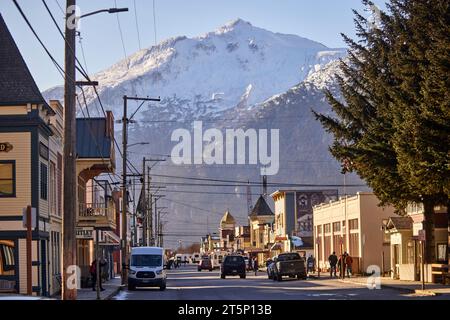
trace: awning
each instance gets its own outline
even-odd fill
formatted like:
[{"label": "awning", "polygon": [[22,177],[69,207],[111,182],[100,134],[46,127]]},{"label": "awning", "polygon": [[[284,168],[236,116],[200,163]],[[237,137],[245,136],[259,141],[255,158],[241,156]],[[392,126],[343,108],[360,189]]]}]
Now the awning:
[{"label": "awning", "polygon": [[274,251],[278,250],[282,250],[283,246],[282,247],[282,243],[276,243],[272,245],[270,249],[270,250]]},{"label": "awning", "polygon": [[104,231],[104,237],[105,241],[100,243],[99,244],[99,245],[104,246],[120,246],[120,244],[121,240],[119,236],[117,236],[114,232],[110,231]]},{"label": "awning", "polygon": [[275,239],[275,241],[284,241],[288,240],[287,236],[276,236]]}]

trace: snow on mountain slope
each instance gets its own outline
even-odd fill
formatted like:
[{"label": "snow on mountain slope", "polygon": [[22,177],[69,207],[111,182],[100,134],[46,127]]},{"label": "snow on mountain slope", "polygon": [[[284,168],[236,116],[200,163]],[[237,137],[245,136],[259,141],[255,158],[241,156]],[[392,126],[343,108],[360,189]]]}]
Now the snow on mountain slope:
[{"label": "snow on mountain slope", "polygon": [[[298,36],[275,33],[256,27],[245,21],[238,19],[216,30],[195,38],[179,37],[168,39],[155,46],[140,51],[121,61],[107,69],[92,76],[100,85],[98,90],[106,108],[121,114],[121,98],[124,94],[144,96],[159,96],[163,99],[161,104],[170,114],[180,116],[200,116],[209,115],[240,105],[253,105],[261,102],[276,94],[284,92],[300,82],[329,62],[343,56],[346,52],[341,49],[331,49],[319,43]],[[48,98],[62,98],[62,87],[48,89],[44,94]],[[91,106],[95,99],[93,89],[87,89],[87,102]]]}]

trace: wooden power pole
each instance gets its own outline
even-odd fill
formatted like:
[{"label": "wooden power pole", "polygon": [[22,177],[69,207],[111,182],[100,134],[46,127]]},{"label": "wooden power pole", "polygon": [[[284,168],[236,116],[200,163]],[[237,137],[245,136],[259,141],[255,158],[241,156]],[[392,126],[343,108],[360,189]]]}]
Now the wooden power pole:
[{"label": "wooden power pole", "polygon": [[69,283],[68,279],[77,270],[75,226],[76,224],[77,200],[76,153],[76,89],[75,85],[76,70],[75,66],[76,34],[76,26],[70,24],[69,22],[72,16],[76,12],[69,10],[76,5],[76,0],[67,0],[66,3],[65,52],[64,117],[64,192],[63,200],[64,202],[63,221],[63,259],[62,282],[62,299],[67,300],[76,300],[77,296],[77,286],[73,282]]},{"label": "wooden power pole", "polygon": [[[154,101],[159,102],[161,98],[149,98],[129,97],[125,95],[123,98],[123,117],[122,121],[123,125],[122,140],[122,183],[122,188],[123,192],[122,199],[122,219],[121,248],[122,270],[122,277],[121,281],[122,285],[127,285],[127,270],[126,266],[128,257],[128,246],[127,235],[128,227],[127,223],[128,205],[127,175],[127,162],[128,128],[128,124],[132,120],[128,118],[128,100],[147,102],[145,101]],[[140,107],[133,114],[130,118],[138,111]]]},{"label": "wooden power pole", "polygon": [[140,199],[142,200],[141,207],[143,219],[142,218],[143,227],[142,238],[142,242],[143,246],[147,246],[148,228],[148,221],[147,206],[147,202],[146,181],[146,172],[145,168],[146,164],[146,159],[144,156],[143,161],[142,186],[143,190],[141,193],[142,198]]}]

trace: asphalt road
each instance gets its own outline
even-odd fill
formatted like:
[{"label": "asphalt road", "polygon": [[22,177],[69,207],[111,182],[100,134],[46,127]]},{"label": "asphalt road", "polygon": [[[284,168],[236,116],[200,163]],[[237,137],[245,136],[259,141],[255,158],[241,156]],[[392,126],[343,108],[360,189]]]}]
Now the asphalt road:
[{"label": "asphalt road", "polygon": [[212,272],[206,271],[198,272],[195,266],[191,265],[168,271],[167,290],[161,291],[157,288],[139,288],[135,291],[124,290],[114,297],[115,300],[380,300],[449,299],[449,296],[421,297],[389,288],[384,288],[377,290],[370,290],[364,286],[357,284],[345,283],[335,279],[330,279],[326,277],[319,279],[297,280],[288,278],[280,282],[269,280],[264,272],[260,271],[256,277],[253,273],[248,273],[246,280],[238,277],[229,277],[221,280],[218,270]]}]

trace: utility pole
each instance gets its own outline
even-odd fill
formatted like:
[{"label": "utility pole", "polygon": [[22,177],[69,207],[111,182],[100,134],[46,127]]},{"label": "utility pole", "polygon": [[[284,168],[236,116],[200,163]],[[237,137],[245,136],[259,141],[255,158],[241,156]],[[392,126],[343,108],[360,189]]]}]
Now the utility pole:
[{"label": "utility pole", "polygon": [[157,205],[157,200],[160,198],[155,197],[154,205],[155,207],[155,218],[154,222],[155,228],[155,238],[156,244],[154,245],[158,246],[159,242],[158,222]]},{"label": "utility pole", "polygon": [[62,292],[62,300],[76,300],[77,296],[77,285],[70,285],[68,280],[70,276],[77,272],[76,246],[75,227],[76,223],[77,201],[76,157],[76,89],[75,85],[76,71],[75,63],[76,37],[76,26],[70,25],[69,22],[73,13],[69,10],[75,7],[77,0],[66,0],[65,40],[65,64],[64,105],[64,181],[63,189],[64,193],[63,198],[64,203],[63,216],[63,249]]},{"label": "utility pole", "polygon": [[134,230],[133,235],[133,246],[137,246],[138,240],[137,230],[138,230],[137,223],[137,219],[136,200],[136,184],[134,179],[133,182],[133,211],[134,213],[133,218],[134,216],[133,222],[133,226]]},{"label": "utility pole", "polygon": [[146,183],[146,173],[145,169],[146,163],[146,159],[147,158],[143,157],[143,163],[142,184],[143,192],[140,193],[143,197],[142,208],[141,207],[143,217],[142,218],[143,227],[142,238],[142,242],[143,246],[147,246],[147,238],[148,230],[147,232],[148,226],[147,204]]},{"label": "utility pole", "polygon": [[127,251],[127,213],[128,209],[127,184],[127,134],[128,123],[127,110],[127,105],[128,101],[126,96],[124,96],[123,99],[124,106],[123,110],[124,110],[122,121],[123,125],[122,138],[123,145],[122,146],[123,159],[122,164],[122,188],[123,192],[122,197],[122,239],[121,244],[122,250],[121,254],[122,266],[122,275],[121,284],[126,286],[127,282],[127,273],[126,269]]},{"label": "utility pole", "polygon": [[153,245],[153,225],[152,208],[152,204],[151,206],[152,200],[152,196],[150,188],[151,179],[150,172],[150,168],[148,168],[147,173],[147,200],[149,205],[148,207],[146,203],[147,208],[146,212],[146,216],[148,227],[148,234],[147,243]]},{"label": "utility pole", "polygon": [[[122,278],[121,282],[123,286],[127,284],[127,269],[125,268],[128,257],[128,248],[127,233],[128,229],[127,222],[128,205],[127,182],[127,161],[128,129],[128,125],[133,117],[137,112],[144,102],[149,101],[154,101],[159,102],[161,98],[149,98],[129,97],[125,95],[123,97],[123,117],[122,121],[123,125],[122,140],[122,154],[123,152],[122,171],[123,197],[122,210],[122,250],[121,254],[122,260]],[[132,115],[129,120],[127,115],[128,103],[129,100],[138,101],[142,101],[141,105],[138,108]]]}]

